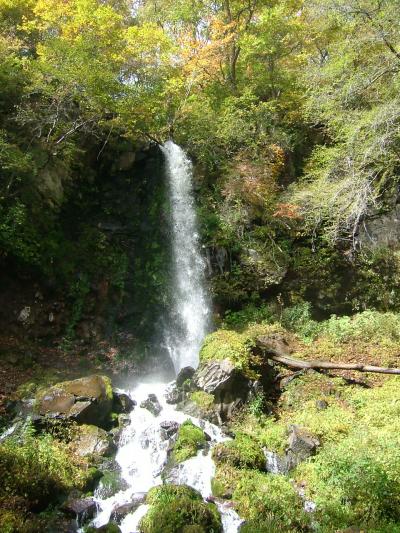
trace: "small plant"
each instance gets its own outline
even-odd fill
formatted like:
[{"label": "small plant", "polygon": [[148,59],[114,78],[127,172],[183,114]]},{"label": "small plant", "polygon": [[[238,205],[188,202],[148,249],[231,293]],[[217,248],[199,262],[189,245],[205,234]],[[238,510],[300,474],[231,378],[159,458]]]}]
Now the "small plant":
[{"label": "small plant", "polygon": [[260,393],[256,394],[255,396],[250,402],[248,406],[250,413],[256,417],[260,417],[263,414],[265,406],[265,398],[264,394],[260,392]]}]

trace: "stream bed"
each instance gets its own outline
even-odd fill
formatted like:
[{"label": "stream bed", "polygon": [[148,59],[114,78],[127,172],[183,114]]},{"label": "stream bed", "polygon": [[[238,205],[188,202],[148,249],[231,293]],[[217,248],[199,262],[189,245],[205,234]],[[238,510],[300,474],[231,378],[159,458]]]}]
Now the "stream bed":
[{"label": "stream bed", "polygon": [[[205,500],[211,496],[211,480],[214,475],[215,468],[211,455],[213,445],[228,439],[217,426],[205,421],[190,417],[166,402],[165,395],[168,389],[168,383],[149,383],[140,383],[131,390],[124,391],[138,403],[130,415],[130,421],[121,434],[119,447],[116,456],[116,460],[121,469],[121,475],[126,487],[109,497],[104,497],[104,488],[101,482],[95,493],[95,497],[98,508],[98,513],[93,522],[94,526],[99,527],[108,523],[113,516],[114,511],[123,505],[142,501],[144,495],[151,488],[162,483],[161,475],[167,461],[170,442],[161,426],[162,422],[175,422],[180,424],[189,418],[196,425],[202,428],[210,438],[209,450],[202,450],[194,457],[177,465],[169,474],[173,483],[189,485],[200,492]],[[227,502],[216,502],[221,515],[225,533],[236,533],[243,522]],[[148,506],[141,502],[134,511],[126,515],[120,525],[122,533],[136,533],[141,519],[147,512]],[[156,417],[146,409],[140,407],[141,402],[147,399],[149,394],[155,394],[163,409]]]}]

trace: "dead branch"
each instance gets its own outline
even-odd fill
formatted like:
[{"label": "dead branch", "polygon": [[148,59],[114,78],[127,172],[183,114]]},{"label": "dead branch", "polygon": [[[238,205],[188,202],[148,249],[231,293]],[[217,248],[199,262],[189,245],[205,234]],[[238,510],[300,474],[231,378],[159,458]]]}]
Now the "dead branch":
[{"label": "dead branch", "polygon": [[311,369],[320,370],[324,369],[337,370],[352,370],[361,372],[365,372],[400,375],[400,368],[389,368],[360,364],[362,363],[345,363],[314,360],[302,360],[291,357],[283,353],[282,344],[277,347],[276,338],[272,344],[270,339],[267,337],[261,337],[257,339],[257,346],[266,352],[267,357],[272,360],[291,368],[302,369]]}]

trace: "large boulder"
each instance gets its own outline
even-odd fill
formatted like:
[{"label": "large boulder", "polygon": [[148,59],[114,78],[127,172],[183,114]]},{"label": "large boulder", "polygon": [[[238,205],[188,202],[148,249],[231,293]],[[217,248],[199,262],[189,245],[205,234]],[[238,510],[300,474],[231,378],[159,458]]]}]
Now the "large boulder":
[{"label": "large boulder", "polygon": [[274,452],[264,450],[265,460],[266,458],[265,469],[272,474],[286,474],[291,470],[297,467],[302,462],[306,460],[315,454],[320,444],[319,440],[315,437],[311,435],[304,429],[296,425],[291,425],[289,429],[288,444],[284,454],[280,455]]},{"label": "large boulder", "polygon": [[65,513],[70,516],[76,519],[78,525],[81,526],[86,522],[91,519],[95,516],[97,509],[96,501],[92,498],[77,498],[71,497],[63,504],[62,508]]},{"label": "large boulder", "polygon": [[178,374],[176,380],[176,385],[178,389],[182,388],[187,381],[191,380],[195,372],[195,369],[189,366],[182,368]]},{"label": "large boulder", "polygon": [[82,425],[77,427],[75,436],[70,445],[76,454],[82,457],[91,456],[106,456],[112,454],[116,449],[111,438],[106,431],[96,426],[90,425]]},{"label": "large boulder", "polygon": [[147,399],[142,402],[141,401],[140,407],[146,409],[150,412],[155,416],[158,416],[162,410],[162,407],[158,400],[157,396],[155,394],[151,393],[152,394],[149,394]]},{"label": "large boulder", "polygon": [[146,493],[137,493],[133,495],[131,502],[126,503],[117,505],[113,510],[111,514],[112,519],[119,523],[124,519],[126,515],[134,512],[138,507],[144,503],[146,497]]},{"label": "large boulder", "polygon": [[136,401],[132,399],[129,395],[121,391],[113,391],[113,408],[114,412],[118,413],[129,414],[133,410],[137,403]]},{"label": "large boulder", "polygon": [[215,406],[216,411],[220,417],[220,421],[229,420],[232,416],[234,410],[246,401],[252,389],[252,381],[246,376],[228,359],[213,360],[203,363],[196,372],[193,377],[193,382],[198,388],[206,393],[214,396]]},{"label": "large boulder", "polygon": [[75,421],[80,424],[91,424],[103,427],[108,428],[113,404],[113,394],[110,378],[98,375],[93,375],[83,378],[59,383],[40,393],[37,398],[36,406],[36,410],[39,415],[44,417],[65,419]]}]

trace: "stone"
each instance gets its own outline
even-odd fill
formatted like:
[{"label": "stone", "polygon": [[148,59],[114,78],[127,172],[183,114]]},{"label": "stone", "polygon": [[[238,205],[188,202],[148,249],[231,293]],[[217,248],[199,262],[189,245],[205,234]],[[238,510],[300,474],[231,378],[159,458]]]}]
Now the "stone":
[{"label": "stone", "polygon": [[103,499],[106,499],[111,497],[120,491],[128,490],[129,486],[125,479],[123,479],[121,470],[118,464],[114,461],[105,466],[106,469],[104,470],[104,465],[100,465],[103,471],[103,475],[98,486],[96,490],[96,494]]},{"label": "stone", "polygon": [[174,384],[168,387],[166,391],[164,396],[168,404],[177,404],[183,400],[184,399],[184,395],[183,391],[178,390],[175,383]]},{"label": "stone", "polygon": [[88,527],[86,530],[87,533],[121,533],[121,530],[117,523],[113,521],[109,522],[109,523],[97,528],[95,527]]},{"label": "stone", "polygon": [[317,448],[321,445],[317,438],[312,436],[303,429],[295,425],[291,425],[288,441],[288,447],[286,451],[286,455],[288,463],[288,468],[289,470],[294,468],[303,461],[314,455],[315,455]]},{"label": "stone", "polygon": [[176,380],[176,386],[178,389],[181,388],[186,381],[191,380],[195,372],[195,369],[189,366],[182,368],[178,374]]},{"label": "stone", "polygon": [[31,314],[31,307],[29,306],[27,306],[23,308],[18,315],[18,321],[24,324],[28,322]]},{"label": "stone", "polygon": [[174,421],[164,421],[160,423],[160,427],[165,438],[164,440],[166,440],[170,438],[175,435],[178,431],[180,424]]},{"label": "stone", "polygon": [[317,400],[315,403],[316,409],[319,410],[324,410],[328,408],[328,403],[324,400]]},{"label": "stone", "polygon": [[116,448],[106,431],[96,426],[90,425],[82,425],[77,427],[77,433],[71,444],[76,454],[82,457],[95,455],[96,456],[104,456],[112,454]]},{"label": "stone", "polygon": [[136,401],[132,399],[129,395],[123,392],[113,390],[113,408],[114,412],[128,414],[133,410],[137,403]]},{"label": "stone", "polygon": [[87,377],[65,382],[58,383],[38,395],[36,405],[36,412],[41,416],[53,418],[59,418],[72,420],[82,424],[96,425],[107,428],[110,423],[110,417],[112,410],[113,399],[111,383],[108,377],[97,375],[93,375]]},{"label": "stone", "polygon": [[[213,415],[217,417],[216,423],[222,424],[225,421],[231,419],[234,413],[241,405],[247,401],[250,392],[252,388],[252,382],[236,368],[232,362],[228,359],[221,360],[209,361],[202,365],[196,372],[193,378],[194,383],[197,387],[205,392],[214,396],[215,410]],[[189,404],[184,406],[183,410],[187,413],[190,406]]]},{"label": "stone", "polygon": [[67,514],[75,518],[76,518],[78,525],[81,526],[87,521],[91,519],[95,516],[97,507],[96,508],[96,503],[93,498],[69,498],[62,507],[63,511]]},{"label": "stone", "polygon": [[126,515],[134,512],[144,502],[146,497],[146,493],[138,493],[133,496],[132,501],[118,506],[114,509],[110,517],[117,522],[121,522]]},{"label": "stone", "polygon": [[392,210],[382,215],[367,219],[364,223],[360,225],[360,229],[358,237],[358,242],[361,248],[364,248],[372,250],[384,247],[390,247],[395,249],[399,249],[400,239],[400,205],[396,205]]},{"label": "stone", "polygon": [[155,416],[158,416],[162,410],[162,407],[159,402],[155,394],[149,394],[147,399],[140,404],[140,407],[146,409],[150,412]]},{"label": "stone", "polygon": [[289,468],[288,461],[286,455],[282,456],[274,452],[269,451],[265,449],[263,450],[266,460],[266,464],[265,468],[268,473],[275,474],[288,474]]},{"label": "stone", "polygon": [[209,394],[214,394],[223,390],[227,390],[231,385],[237,373],[234,365],[229,359],[222,359],[224,360],[210,361],[200,367],[195,374],[193,380],[198,387]]}]

